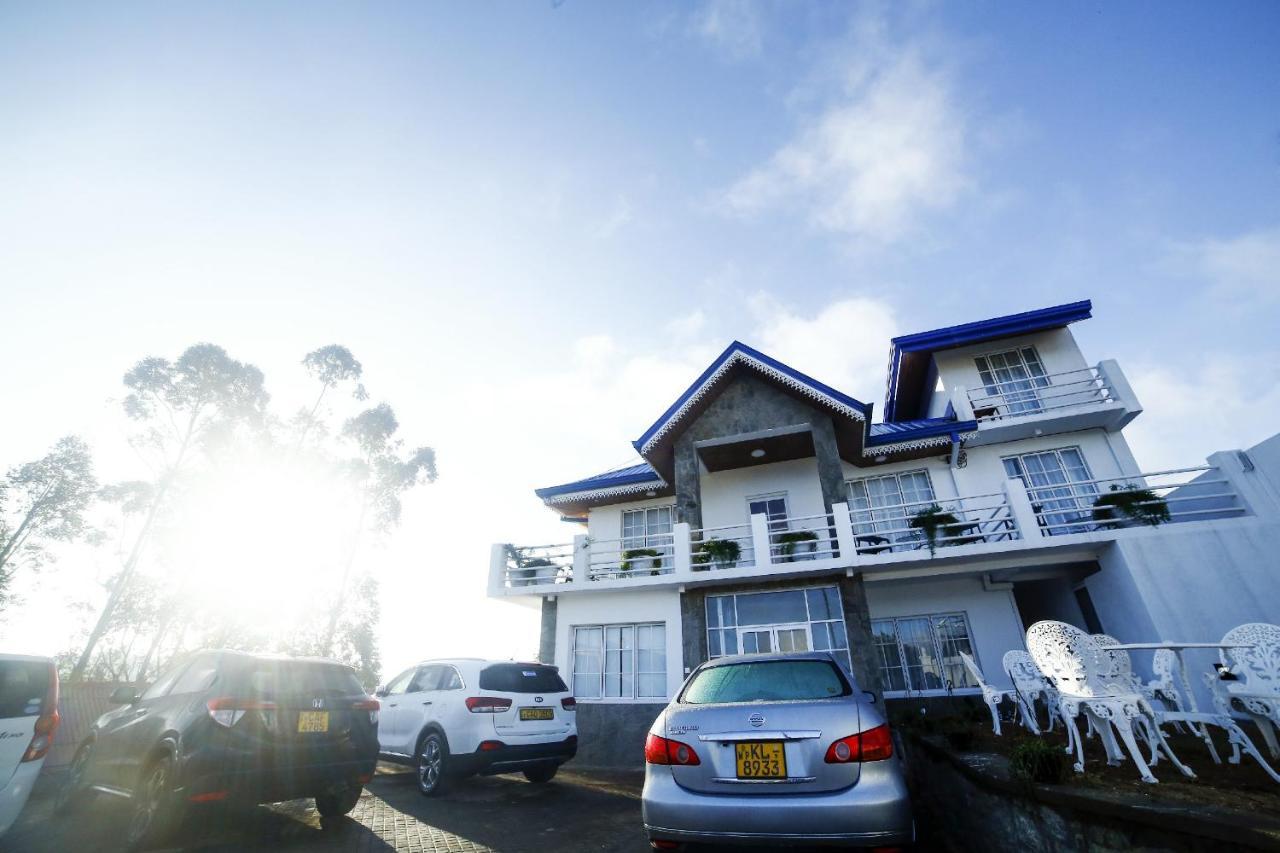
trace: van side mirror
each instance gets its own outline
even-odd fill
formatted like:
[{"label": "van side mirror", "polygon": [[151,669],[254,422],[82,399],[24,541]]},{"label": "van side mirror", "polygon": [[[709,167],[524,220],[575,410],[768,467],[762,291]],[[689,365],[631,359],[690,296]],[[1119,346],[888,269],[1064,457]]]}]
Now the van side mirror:
[{"label": "van side mirror", "polygon": [[868,690],[864,690],[863,693],[864,695],[871,704],[877,704],[877,699],[876,694],[872,691]]},{"label": "van side mirror", "polygon": [[389,694],[386,685],[379,685],[375,688],[374,695],[377,697],[384,697]]},{"label": "van side mirror", "polygon": [[138,700],[140,695],[134,687],[128,686],[122,686],[115,689],[110,697],[110,703],[117,705],[130,705],[134,703]]}]

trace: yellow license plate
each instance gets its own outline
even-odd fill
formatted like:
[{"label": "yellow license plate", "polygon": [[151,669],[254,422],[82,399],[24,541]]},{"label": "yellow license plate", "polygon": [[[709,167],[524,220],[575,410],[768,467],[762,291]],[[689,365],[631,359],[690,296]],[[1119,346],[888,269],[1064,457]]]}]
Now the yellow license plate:
[{"label": "yellow license plate", "polygon": [[554,719],[554,712],[552,708],[538,708],[526,707],[519,710],[519,719],[523,721],[534,720],[550,720]]},{"label": "yellow license plate", "polygon": [[784,746],[783,742],[759,741],[735,743],[737,776],[741,779],[785,779],[787,775]]},{"label": "yellow license plate", "polygon": [[323,733],[329,731],[329,711],[303,711],[299,714],[297,730],[300,733]]}]

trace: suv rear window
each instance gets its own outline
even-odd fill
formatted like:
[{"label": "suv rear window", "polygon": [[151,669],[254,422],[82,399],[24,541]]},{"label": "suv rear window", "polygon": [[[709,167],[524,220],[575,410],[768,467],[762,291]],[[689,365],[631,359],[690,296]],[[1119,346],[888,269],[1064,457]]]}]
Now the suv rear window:
[{"label": "suv rear window", "polygon": [[690,704],[737,703],[763,701],[814,700],[850,695],[852,688],[833,663],[817,660],[780,660],[727,664],[706,668],[699,672],[685,689],[679,701]]},{"label": "suv rear window", "polygon": [[49,688],[50,663],[38,661],[0,661],[0,718],[10,718],[28,716],[36,716],[42,713],[45,699]]},{"label": "suv rear window", "polygon": [[568,692],[568,689],[555,667],[545,665],[512,663],[491,665],[481,671],[479,681],[479,689],[511,693],[549,693]]},{"label": "suv rear window", "polygon": [[310,695],[357,695],[365,692],[353,670],[340,664],[294,661],[254,661],[237,667],[231,679],[236,688],[247,690],[251,696],[260,697]]}]

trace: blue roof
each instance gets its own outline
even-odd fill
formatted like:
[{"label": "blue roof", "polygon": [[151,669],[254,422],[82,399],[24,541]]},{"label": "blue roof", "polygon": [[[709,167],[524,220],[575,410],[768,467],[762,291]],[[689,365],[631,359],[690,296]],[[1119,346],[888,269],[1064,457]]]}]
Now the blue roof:
[{"label": "blue roof", "polygon": [[898,409],[898,384],[903,353],[932,352],[1064,326],[1070,323],[1091,317],[1091,300],[1081,301],[896,337],[891,340],[890,363],[884,417],[886,421],[894,422]]},{"label": "blue roof", "polygon": [[958,421],[952,416],[872,424],[869,429],[869,434],[866,442],[867,446],[899,443],[921,438],[973,431],[977,428],[976,421]]},{"label": "blue roof", "polygon": [[645,461],[634,465],[612,470],[576,481],[535,490],[536,495],[544,499],[558,495],[651,482],[661,486],[662,481],[656,472]]},{"label": "blue roof", "polygon": [[740,342],[735,339],[721,354],[632,445],[638,450],[642,449],[649,441],[698,391],[725,363],[739,353],[750,357],[830,398],[859,411],[869,417],[871,407]]}]

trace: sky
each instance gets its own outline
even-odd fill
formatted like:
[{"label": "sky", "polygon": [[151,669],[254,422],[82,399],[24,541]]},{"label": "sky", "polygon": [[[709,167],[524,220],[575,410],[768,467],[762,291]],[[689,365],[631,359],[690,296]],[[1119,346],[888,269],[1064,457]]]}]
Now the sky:
[{"label": "sky", "polygon": [[[1073,328],[1089,360],[1118,359],[1147,410],[1126,432],[1144,469],[1198,465],[1210,451],[1248,446],[1280,430],[1280,5],[1271,2],[1123,4],[658,2],[608,4],[561,0],[518,3],[0,3],[0,363],[5,364],[0,468],[36,457],[68,432],[87,438],[104,481],[140,476],[119,411],[122,373],[138,360],[209,340],[263,369],[275,405],[290,411],[312,394],[299,360],[321,344],[344,343],[362,362],[372,399],[394,404],[407,442],[436,447],[441,477],[408,497],[400,531],[360,557],[383,583],[382,651],[387,670],[436,655],[530,656],[537,648],[536,610],[484,598],[490,543],[567,541],[572,533],[531,491],[633,461],[630,444],[730,341],[740,339],[858,398],[880,404],[891,336],[1091,297],[1095,317]],[[22,578],[23,605],[0,621],[0,642],[10,651],[58,652],[76,627],[67,606],[89,599],[113,567],[111,555],[75,551],[57,566]]]}]

